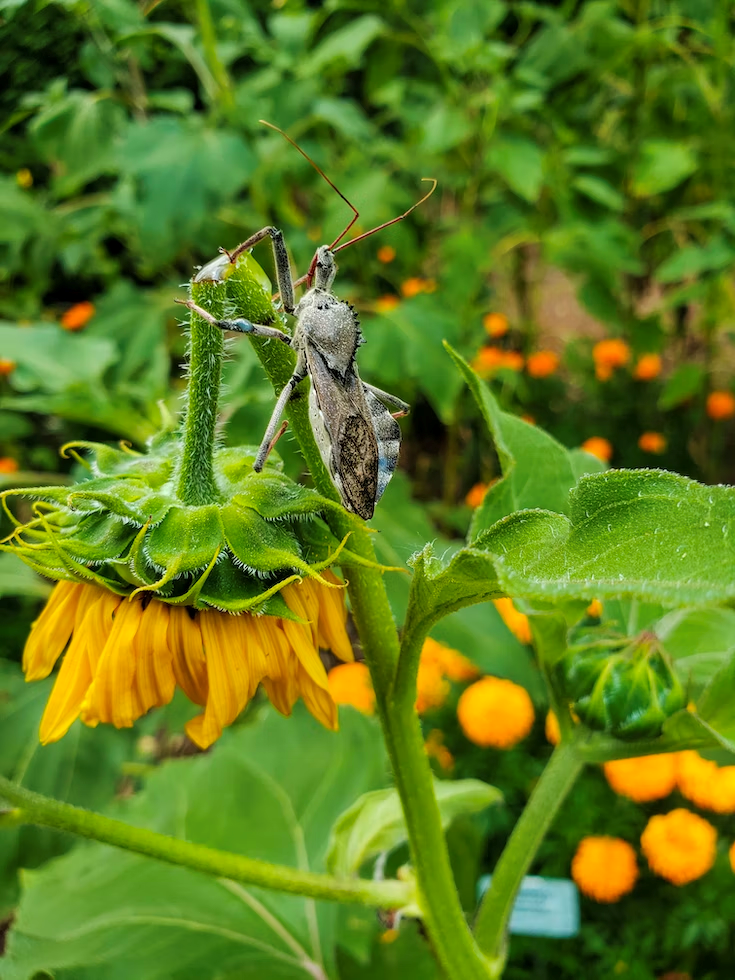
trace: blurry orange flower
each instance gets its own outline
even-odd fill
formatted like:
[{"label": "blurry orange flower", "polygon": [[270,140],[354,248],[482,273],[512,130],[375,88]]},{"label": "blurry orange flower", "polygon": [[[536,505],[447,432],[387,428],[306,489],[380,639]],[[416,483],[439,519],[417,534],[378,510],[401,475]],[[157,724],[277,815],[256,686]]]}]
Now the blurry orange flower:
[{"label": "blurry orange flower", "polygon": [[707,821],[685,808],[678,808],[668,813],[651,817],[641,837],[641,847],[651,869],[656,874],[679,886],[695,880],[703,875],[713,866],[716,855],[717,830]]},{"label": "blurry orange flower", "polygon": [[418,713],[422,714],[429,710],[441,707],[444,703],[450,691],[450,686],[443,672],[437,663],[430,661],[426,661],[422,659],[419,664],[417,679],[417,690],[416,709]]},{"label": "blurry orange flower", "polygon": [[380,313],[385,313],[395,309],[400,305],[400,298],[393,294],[385,294],[377,299],[375,302],[375,310]]},{"label": "blurry orange flower", "polygon": [[524,358],[518,351],[505,351],[500,366],[516,372],[523,370],[524,364]]},{"label": "blurry orange flower", "polygon": [[460,697],[457,708],[457,718],[466,737],[478,746],[505,749],[511,748],[528,735],[533,725],[535,715],[532,702],[525,688],[508,680],[495,677],[484,677],[467,688]]},{"label": "blurry orange flower", "polygon": [[633,372],[633,377],[638,380],[646,381],[655,379],[661,372],[662,364],[660,355],[655,353],[647,353],[639,357]]},{"label": "blurry orange flower", "polygon": [[21,168],[16,173],[16,182],[19,187],[23,189],[29,189],[33,184],[33,176],[31,172],[28,168]]},{"label": "blurry orange flower", "polygon": [[17,472],[19,469],[19,465],[16,459],[12,457],[0,457],[0,474],[4,473],[8,474]]},{"label": "blurry orange flower", "polygon": [[628,344],[620,338],[608,338],[595,344],[592,352],[597,380],[605,381],[609,379],[615,369],[625,366],[629,361],[631,352]]},{"label": "blurry orange flower", "polygon": [[526,369],[529,375],[534,378],[543,378],[552,375],[557,369],[559,365],[559,358],[554,352],[547,350],[541,350],[528,355],[526,362]]},{"label": "blurry orange flower", "polygon": [[561,734],[558,719],[555,713],[551,710],[548,710],[545,722],[545,735],[547,740],[553,745],[558,745],[561,740]]},{"label": "blurry orange flower", "polygon": [[594,436],[587,439],[581,446],[582,450],[596,457],[604,462],[609,462],[612,457],[613,451],[613,446],[605,437]]},{"label": "blurry orange flower", "polygon": [[482,377],[487,377],[500,368],[504,368],[514,371],[519,371],[523,369],[524,363],[522,355],[515,351],[507,351],[495,346],[488,345],[481,348],[472,362],[472,367]]},{"label": "blurry orange flower", "polygon": [[421,654],[421,663],[436,665],[444,676],[455,682],[460,682],[476,678],[481,671],[467,658],[454,649],[429,637],[424,642]]},{"label": "blurry orange flower", "polygon": [[481,504],[490,485],[489,483],[478,482],[472,486],[466,495],[465,502],[468,506],[474,509]]},{"label": "blurry orange flower", "polygon": [[572,877],[582,893],[600,903],[613,903],[632,890],[638,878],[638,870],[635,852],[632,846],[622,839],[608,836],[590,836],[581,840],[572,861],[571,870]]},{"label": "blurry orange flower", "polygon": [[493,600],[494,604],[505,624],[508,628],[522,644],[530,644],[532,638],[529,621],[527,616],[516,609],[512,601],[508,596],[497,600]]},{"label": "blurry orange flower", "polygon": [[599,599],[594,599],[589,605],[586,610],[587,617],[601,618],[603,611],[603,605]]},{"label": "blurry orange flower", "polygon": [[691,802],[701,808],[720,813],[735,813],[735,766],[720,767],[714,761],[706,760],[697,751],[689,750],[677,753],[677,781],[680,792]]},{"label": "blurry orange flower", "polygon": [[504,336],[507,332],[509,327],[508,318],[502,313],[496,312],[492,312],[485,315],[482,320],[484,328],[490,337],[497,338]]},{"label": "blurry orange flower", "polygon": [[334,667],[329,671],[328,680],[329,693],[336,704],[345,704],[350,705],[365,714],[373,714],[375,707],[375,696],[369,670],[364,662],[343,663]]},{"label": "blurry orange flower", "polygon": [[404,281],[400,287],[402,295],[406,298],[411,298],[423,292],[430,293],[436,291],[436,281],[433,279],[417,277],[413,277]]},{"label": "blurry orange flower", "polygon": [[707,398],[706,405],[707,415],[714,420],[721,420],[729,418],[735,415],[735,397],[730,391],[722,390],[711,391]]},{"label": "blurry orange flower", "polygon": [[639,438],[638,445],[642,451],[654,454],[661,454],[665,452],[667,448],[667,439],[663,434],[656,432],[643,432]]},{"label": "blurry orange flower", "polygon": [[396,258],[396,252],[395,248],[389,245],[384,245],[379,247],[376,254],[379,261],[385,264],[391,263]]},{"label": "blurry orange flower", "polygon": [[735,843],[732,844],[728,852],[729,856],[730,866],[735,874]]},{"label": "blurry orange flower", "polygon": [[14,371],[16,367],[16,363],[10,359],[4,358],[0,358],[0,376],[5,376],[10,374]]},{"label": "blurry orange flower", "polygon": [[615,792],[637,802],[645,802],[665,798],[677,787],[677,762],[675,752],[606,762],[603,767],[608,783]]},{"label": "blurry orange flower", "polygon": [[429,734],[425,742],[425,750],[428,756],[436,759],[442,769],[450,772],[454,765],[454,758],[452,754],[443,743],[444,737],[442,731],[438,729],[433,729]]},{"label": "blurry orange flower", "polygon": [[85,301],[76,304],[66,311],[62,316],[60,321],[63,328],[69,331],[76,331],[82,329],[94,315],[95,311],[94,305],[90,301]]}]

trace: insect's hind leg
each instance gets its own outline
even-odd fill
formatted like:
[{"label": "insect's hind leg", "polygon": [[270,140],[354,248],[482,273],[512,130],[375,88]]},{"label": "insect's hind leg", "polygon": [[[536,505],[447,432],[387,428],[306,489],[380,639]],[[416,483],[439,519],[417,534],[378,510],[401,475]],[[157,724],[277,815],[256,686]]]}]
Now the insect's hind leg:
[{"label": "insect's hind leg", "polygon": [[369,391],[377,398],[381,401],[398,409],[397,413],[393,413],[394,418],[405,416],[410,412],[410,405],[394,395],[367,383],[363,381],[363,387]]},{"label": "insect's hind leg", "polygon": [[306,375],[306,366],[303,358],[300,354],[293,374],[282,390],[277,401],[252,468],[257,472],[261,472],[274,443],[274,438],[278,429],[280,421],[286,406],[296,386]]},{"label": "insect's hind leg", "polygon": [[267,237],[271,237],[278,288],[285,311],[289,314],[293,314],[295,307],[294,287],[291,272],[290,262],[286,248],[283,233],[273,226],[267,226],[252,235],[238,246],[234,251],[227,253],[232,263],[242,254]]}]

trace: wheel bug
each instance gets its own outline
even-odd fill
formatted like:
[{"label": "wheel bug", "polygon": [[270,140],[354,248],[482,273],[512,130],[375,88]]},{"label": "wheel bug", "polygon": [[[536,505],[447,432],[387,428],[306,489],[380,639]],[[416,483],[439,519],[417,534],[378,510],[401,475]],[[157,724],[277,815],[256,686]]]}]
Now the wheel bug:
[{"label": "wheel bug", "polygon": [[[397,463],[401,434],[396,418],[408,413],[410,406],[398,398],[361,380],[356,363],[357,348],[364,342],[357,314],[352,305],[337,298],[332,289],[337,269],[335,253],[391,225],[401,221],[432,194],[438,183],[432,179],[432,189],[405,213],[339,245],[359,217],[359,212],[305,152],[278,127],[261,120],[288,140],[353,210],[353,217],[335,241],[318,247],[306,275],[294,281],[282,231],[272,226],[263,227],[227,255],[231,262],[267,237],[271,239],[279,293],[283,310],[297,318],[292,337],[276,328],[253,323],[243,318],[219,320],[190,300],[181,302],[215,327],[277,340],[292,346],[297,356],[294,372],[281,391],[252,468],[259,473],[284,427],[279,428],[280,419],[297,385],[309,375],[311,382],[309,394],[309,416],[320,454],[346,509],[366,520],[372,517],[376,505],[392,476]],[[305,282],[308,288],[296,305],[295,288]],[[206,280],[211,263],[198,273],[194,281]],[[397,410],[393,415],[386,404]]]}]

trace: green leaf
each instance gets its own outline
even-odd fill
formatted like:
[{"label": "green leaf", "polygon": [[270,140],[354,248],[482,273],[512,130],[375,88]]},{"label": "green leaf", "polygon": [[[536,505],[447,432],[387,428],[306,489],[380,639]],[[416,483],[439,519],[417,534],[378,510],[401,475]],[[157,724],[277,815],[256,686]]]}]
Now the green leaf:
[{"label": "green leaf", "polygon": [[41,598],[47,597],[50,591],[49,583],[38,576],[30,569],[14,554],[0,554],[0,596],[20,595]]},{"label": "green leaf", "polygon": [[299,66],[299,73],[302,78],[320,74],[337,63],[342,67],[355,68],[359,66],[366,50],[378,36],[385,31],[383,20],[372,14],[351,19],[347,24],[328,35]]},{"label": "green leaf", "polygon": [[713,676],[702,695],[697,702],[697,715],[718,734],[719,738],[728,740],[731,751],[735,751],[735,656],[731,655]]},{"label": "green leaf", "polygon": [[647,197],[670,190],[694,173],[698,165],[697,155],[690,147],[677,142],[657,139],[643,141],[638,159],[634,165],[631,190],[636,197]]},{"label": "green leaf", "polygon": [[604,179],[591,175],[581,174],[572,181],[572,186],[586,197],[614,211],[623,211],[625,207],[625,198]]},{"label": "green leaf", "polygon": [[[334,976],[336,905],[230,883],[97,844],[81,844],[67,856],[25,876],[23,896],[8,941],[2,980],[27,980],[38,970],[59,971],[91,970],[91,975],[154,980],[258,976],[284,980],[312,980],[316,976]],[[245,727],[226,733],[212,752],[195,758],[165,762],[148,780],[143,792],[118,804],[114,815],[169,835],[267,860],[317,870],[323,867],[329,831],[334,820],[355,797],[383,783],[384,763],[377,725],[353,711],[342,712],[340,733],[327,732],[301,709],[288,720],[269,710]]]},{"label": "green leaf", "polygon": [[728,609],[687,609],[670,612],[656,623],[653,630],[665,645],[667,651],[674,660],[677,672],[687,686],[690,696],[697,700],[699,694],[715,673],[729,661],[735,653],[735,611]]},{"label": "green leaf", "polygon": [[[339,817],[332,830],[326,864],[332,872],[339,875],[356,874],[364,863],[381,852],[392,850],[409,839],[398,793],[394,788],[366,793]],[[447,827],[456,816],[478,812],[503,799],[500,791],[480,780],[467,779],[454,781],[434,781],[434,787],[443,827]]]},{"label": "green leaf", "polygon": [[658,399],[658,408],[665,412],[687,401],[695,396],[702,390],[706,376],[706,370],[703,366],[692,363],[686,363],[678,366],[667,380]]},{"label": "green leaf", "polygon": [[22,327],[0,322],[0,349],[2,356],[14,361],[17,366],[12,375],[12,387],[19,392],[45,391],[50,392],[62,392],[86,385],[93,388],[99,385],[102,375],[114,362],[117,355],[116,347],[111,340],[66,332],[57,325],[42,324]]},{"label": "green leaf", "polygon": [[498,137],[492,146],[489,157],[490,167],[499,174],[512,190],[529,203],[535,203],[540,197],[544,177],[543,162],[543,154],[537,143],[523,136],[509,134]]},{"label": "green leaf", "polygon": [[503,476],[488,492],[473,518],[469,537],[472,542],[486,529],[505,516],[523,508],[540,507],[564,513],[569,511],[569,491],[576,483],[581,472],[597,472],[603,464],[588,454],[582,454],[577,450],[570,452],[543,430],[501,410],[486,383],[481,381],[464,359],[448,345],[445,345],[471,390],[493,439],[500,462]]},{"label": "green leaf", "polygon": [[735,249],[721,236],[717,236],[702,246],[696,245],[689,245],[676,252],[661,264],[655,272],[654,277],[658,282],[665,283],[675,282],[687,278],[699,276],[706,272],[719,271],[730,267],[735,259]]},{"label": "green leaf", "polygon": [[492,553],[500,584],[513,596],[547,599],[569,597],[585,599],[630,596],[676,606],[723,603],[735,597],[735,580],[732,573],[735,559],[735,489],[721,486],[706,486],[663,470],[616,470],[583,478],[570,495],[572,517],[538,510],[515,513],[477,539],[474,546]]}]

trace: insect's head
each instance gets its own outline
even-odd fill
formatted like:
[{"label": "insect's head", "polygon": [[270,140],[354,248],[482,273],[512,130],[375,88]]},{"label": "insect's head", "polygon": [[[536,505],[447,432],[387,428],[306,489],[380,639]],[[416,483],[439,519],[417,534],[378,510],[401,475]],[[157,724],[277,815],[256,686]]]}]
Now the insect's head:
[{"label": "insect's head", "polygon": [[315,288],[330,291],[336,275],[337,269],[333,251],[326,245],[322,245],[316,251],[308,274],[307,283]]}]

